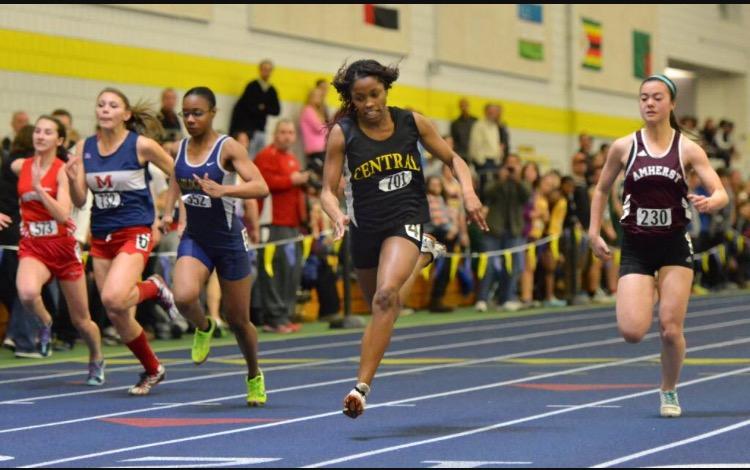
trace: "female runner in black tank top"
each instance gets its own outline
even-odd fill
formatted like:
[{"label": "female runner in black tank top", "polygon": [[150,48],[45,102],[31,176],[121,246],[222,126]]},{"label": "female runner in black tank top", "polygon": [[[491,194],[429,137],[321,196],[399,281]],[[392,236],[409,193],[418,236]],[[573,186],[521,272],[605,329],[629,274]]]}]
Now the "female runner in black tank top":
[{"label": "female runner in black tank top", "polygon": [[[692,248],[685,227],[689,222],[689,199],[700,212],[715,212],[727,204],[728,198],[719,178],[711,166],[703,149],[693,142],[681,137],[673,112],[675,104],[676,87],[670,79],[662,75],[655,75],[645,79],[640,88],[640,111],[645,124],[644,129],[617,140],[611,147],[592,201],[589,234],[595,256],[606,261],[611,258],[610,250],[600,235],[602,213],[613,182],[621,170],[625,170],[625,191],[623,195],[623,215],[621,219],[624,232],[616,308],[618,327],[625,340],[630,343],[639,343],[648,331],[652,322],[654,295],[658,293],[662,348],[661,416],[676,417],[681,414],[676,388],[685,354],[683,327],[693,281]],[[695,171],[712,196],[706,197],[687,193],[685,169]]]},{"label": "female runner in black tank top", "polygon": [[[373,60],[361,60],[341,68],[333,82],[343,102],[328,136],[321,201],[324,210],[334,223],[335,239],[341,239],[348,225],[352,239],[353,258],[361,290],[371,306],[372,318],[363,335],[357,386],[344,398],[344,413],[353,419],[359,416],[365,409],[365,397],[390,340],[394,324],[401,309],[400,291],[414,270],[420,256],[421,224],[429,220],[429,212],[417,144],[420,140],[425,148],[451,168],[461,185],[468,218],[484,230],[488,229],[481,211],[482,206],[474,191],[469,170],[464,161],[450,149],[429,120],[419,114],[386,106],[387,91],[398,77],[398,68],[384,66]],[[337,195],[343,175],[346,180],[347,213],[341,211]]]}]

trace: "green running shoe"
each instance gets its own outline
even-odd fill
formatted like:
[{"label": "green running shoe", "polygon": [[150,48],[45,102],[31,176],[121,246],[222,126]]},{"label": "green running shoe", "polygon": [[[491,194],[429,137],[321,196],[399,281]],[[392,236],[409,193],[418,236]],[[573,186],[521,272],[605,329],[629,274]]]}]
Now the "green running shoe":
[{"label": "green running shoe", "polygon": [[216,325],[212,318],[208,317],[207,320],[210,326],[209,330],[205,332],[198,328],[195,329],[192,350],[192,359],[196,366],[205,362],[210,352],[210,343],[213,336]]},{"label": "green running shoe", "polygon": [[260,406],[264,406],[267,399],[267,395],[265,390],[264,377],[262,371],[259,371],[259,374],[253,378],[247,380],[247,405],[253,407]]},{"label": "green running shoe", "polygon": [[661,403],[660,410],[660,415],[663,417],[679,417],[681,414],[681,408],[679,403],[678,396],[676,391],[660,391],[660,399]]}]

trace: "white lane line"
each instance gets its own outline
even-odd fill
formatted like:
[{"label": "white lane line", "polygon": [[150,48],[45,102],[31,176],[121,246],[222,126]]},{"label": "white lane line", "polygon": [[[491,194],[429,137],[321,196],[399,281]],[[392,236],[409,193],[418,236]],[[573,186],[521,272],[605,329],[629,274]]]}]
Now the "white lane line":
[{"label": "white lane line", "polygon": [[513,465],[532,465],[534,462],[520,462],[498,461],[423,461],[424,464],[437,464],[428,468],[478,468],[484,466]]},{"label": "white lane line", "polygon": [[[398,335],[393,336],[392,342],[398,342],[419,339],[438,337],[448,335],[461,334],[520,328],[558,323],[565,323],[582,320],[588,320],[613,317],[611,311],[601,313],[590,313],[568,316],[560,315],[556,318],[548,318],[518,321],[493,325],[486,325],[473,327],[453,328],[448,328],[444,330]],[[360,346],[361,338],[353,340],[275,349],[260,352],[259,356],[262,360],[267,356],[297,352],[306,352],[324,349],[331,349],[339,347]],[[13,379],[0,380],[0,385],[5,384],[26,382],[68,377],[82,375],[82,371],[76,371],[47,375],[43,375]],[[107,368],[107,373],[139,370],[143,367],[141,365]],[[241,353],[222,356],[217,356],[210,359],[233,359],[242,358]],[[193,364],[192,360],[171,362],[170,365],[186,365]]]},{"label": "white lane line", "polygon": [[[441,364],[411,369],[407,369],[379,374],[379,378],[417,373],[454,367],[461,367],[527,356],[554,353],[558,352],[621,343],[620,337],[610,339],[509,354],[457,363]],[[0,430],[1,434],[72,424],[89,421],[126,415],[170,409],[197,404],[244,398],[246,394],[241,394],[201,400],[188,403],[138,409],[86,417]],[[570,374],[624,364],[639,362],[644,358],[651,359],[659,355],[649,355],[638,358],[561,371],[557,373],[530,376],[512,383],[518,383],[565,374]],[[285,388],[269,391],[268,394],[301,390],[351,382],[355,378],[346,378],[309,384],[292,386]],[[685,329],[686,332],[706,331],[713,330],[750,323],[750,319],[746,319]],[[652,333],[645,336],[644,340],[651,339],[659,337],[659,333]],[[738,340],[738,344],[743,344],[749,340]],[[698,351],[704,347],[690,349],[689,351]],[[717,343],[724,346],[735,343]]]},{"label": "white lane line", "polygon": [[[300,468],[315,468],[333,465],[400,450],[449,440],[464,437],[528,422],[568,413],[588,408],[650,395],[655,395],[660,389],[656,388],[646,391],[588,403],[573,407],[503,422],[471,430],[419,441],[369,451],[307,465]],[[745,368],[687,382],[680,384],[681,388],[737,375],[742,372],[750,371],[750,367]],[[750,420],[739,424],[745,425],[750,424]],[[739,427],[736,424],[733,428]]]},{"label": "white lane line", "polygon": [[[603,405],[601,406],[593,406],[589,408],[610,409],[618,409],[622,407],[618,405]],[[547,405],[547,408],[572,408],[577,406],[579,405]]]},{"label": "white lane line", "polygon": [[718,429],[689,438],[636,453],[596,465],[590,468],[606,468],[660,452],[682,446],[690,444],[732,431],[745,427],[750,425],[750,420],[746,420],[739,423]]},{"label": "white lane line", "polygon": [[[401,355],[435,351],[441,351],[451,348],[459,348],[519,341],[574,333],[585,332],[615,328],[615,324],[609,323],[591,326],[553,330],[545,332],[499,338],[438,345],[390,352],[386,353],[385,358]],[[18,401],[44,400],[105,393],[113,391],[127,390],[131,386],[121,386],[66,393],[20,398],[13,400],[8,400],[7,404]],[[263,371],[276,371],[346,363],[358,360],[357,356],[339,359],[323,360],[318,362],[301,364],[294,364],[267,368]],[[247,373],[243,370],[207,375],[202,375],[172,380],[167,379],[162,385],[192,382],[243,375]],[[713,309],[698,313],[694,313],[691,318],[699,318],[717,316],[738,311],[747,311],[747,306],[740,306],[727,309]],[[686,332],[699,331],[687,327]]]},{"label": "white lane line", "polygon": [[[139,445],[71,457],[29,465],[21,468],[29,468],[44,467],[131,451],[235,434],[250,431],[310,421],[323,418],[341,415],[341,410],[307,416],[273,423],[269,423],[241,428]],[[583,370],[592,370],[609,368],[650,359],[660,355],[651,354],[612,363],[600,364],[543,374],[535,376],[498,382],[485,385],[397,400],[380,404],[369,405],[368,410],[398,404],[417,402],[506,386],[536,380],[565,375]],[[552,416],[565,413],[593,405],[601,405],[654,392],[657,389],[617,398],[585,404],[578,407],[550,412],[537,416],[542,417]],[[692,352],[750,343],[750,337],[736,340],[705,345],[697,347],[689,348],[687,352]],[[741,370],[722,374],[707,378],[703,378],[681,384],[682,387],[696,383],[704,382],[746,371],[750,371],[750,367]],[[515,420],[512,424],[538,418]],[[585,347],[585,344],[571,346],[574,347]],[[298,387],[290,387],[290,390],[298,390]],[[483,432],[489,428],[481,428]]]},{"label": "white lane line", "polygon": [[[553,315],[552,319],[547,317],[541,319],[523,320],[491,325],[481,325],[474,327],[450,328],[457,323],[417,326],[413,328],[431,327],[446,328],[435,331],[407,334],[398,334],[398,332],[413,327],[407,327],[397,330],[391,342],[396,342],[458,334],[492,331],[543,325],[601,318],[608,318],[612,316],[612,311],[594,313],[603,308],[609,310],[609,306],[588,310],[584,313],[573,315],[566,315],[559,312],[549,312],[541,313],[537,315]],[[258,357],[263,358],[267,356],[295,352],[303,352],[340,347],[359,346],[362,341],[359,339],[321,344],[299,346],[261,351]],[[18,383],[76,376],[81,375],[80,371],[45,375],[12,379],[0,380],[0,384]],[[724,301],[700,302],[714,308],[705,312],[728,312],[739,311],[732,308],[716,309],[717,305],[736,303],[738,299],[732,298]],[[141,365],[107,368],[107,373],[141,370]],[[214,359],[233,359],[242,358],[241,353],[222,356],[218,356]],[[192,364],[191,360],[173,362],[169,365],[185,365]],[[467,320],[467,322],[500,320],[497,318],[483,319]],[[690,319],[704,310],[689,311]],[[307,337],[299,340],[315,339],[320,337]],[[693,306],[689,307],[701,307],[706,305]],[[654,321],[659,321],[655,316]]]}]

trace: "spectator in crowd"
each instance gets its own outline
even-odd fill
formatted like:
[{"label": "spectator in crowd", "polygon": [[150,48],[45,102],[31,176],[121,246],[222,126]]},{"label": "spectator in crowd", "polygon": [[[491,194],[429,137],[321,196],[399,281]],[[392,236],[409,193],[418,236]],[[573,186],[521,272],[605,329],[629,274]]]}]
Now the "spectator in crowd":
[{"label": "spectator in crowd", "polygon": [[[440,176],[430,176],[426,180],[427,197],[430,213],[430,221],[424,224],[424,232],[432,235],[440,243],[446,246],[446,252],[452,253],[458,239],[460,226],[455,212],[450,210],[443,195],[444,190]],[[450,270],[450,258],[437,261],[435,266],[434,281],[430,296],[429,310],[434,313],[446,313],[454,309],[443,304],[443,299],[448,285]]]},{"label": "spectator in crowd", "polygon": [[546,198],[549,209],[549,218],[543,235],[556,238],[541,250],[541,259],[544,275],[544,299],[543,306],[548,307],[562,307],[568,303],[564,300],[558,299],[555,295],[555,284],[557,268],[562,260],[559,252],[560,238],[563,234],[568,209],[567,200],[560,188],[561,184],[560,175],[553,171],[546,173],[540,184],[540,194]]},{"label": "spectator in crowd", "polygon": [[182,139],[183,135],[179,117],[177,116],[176,107],[179,99],[177,92],[172,88],[167,88],[162,91],[161,98],[161,107],[158,114],[158,118],[164,129],[164,133],[162,138],[162,142],[175,142]]},{"label": "spectator in crowd", "polygon": [[[532,161],[524,165],[522,171],[522,181],[532,189],[532,193],[524,208],[524,221],[523,236],[528,243],[533,243],[542,238],[549,218],[549,207],[547,199],[540,191],[540,184],[542,180],[538,165]],[[534,303],[534,277],[537,266],[537,260],[538,247],[533,250],[533,255],[527,251],[525,257],[524,269],[521,276],[520,297],[523,308],[531,308]]]},{"label": "spectator in crowd", "polygon": [[499,130],[500,141],[501,149],[501,161],[505,160],[510,152],[510,140],[509,133],[507,129],[507,125],[503,122],[502,117],[502,113],[503,109],[501,105],[497,105],[497,122]]},{"label": "spectator in crowd", "polygon": [[11,122],[10,122],[12,131],[11,134],[3,138],[2,143],[2,151],[7,154],[11,151],[11,145],[20,131],[23,127],[29,125],[30,121],[28,114],[24,111],[17,111],[12,114]]},{"label": "spectator in crowd", "polygon": [[323,78],[319,78],[321,79],[316,80],[315,87],[320,90],[321,94],[322,107],[324,114],[326,123],[330,121],[330,114],[328,108],[326,104],[327,95],[329,87],[329,81]]},{"label": "spectator in crowd", "polygon": [[584,132],[579,134],[578,138],[579,146],[578,153],[582,153],[586,157],[587,165],[591,159],[594,155],[593,145],[593,141],[592,137],[588,134]]},{"label": "spectator in crowd", "polygon": [[309,92],[306,104],[303,108],[300,117],[300,128],[306,160],[307,168],[311,170],[320,178],[322,178],[323,161],[325,154],[325,145],[327,133],[327,127],[324,97],[324,92],[322,88],[316,87]]},{"label": "spectator in crowd", "polygon": [[497,105],[489,103],[485,107],[485,114],[484,119],[476,121],[471,128],[469,140],[469,154],[477,172],[480,180],[479,187],[479,193],[483,194],[487,182],[500,166],[502,151],[498,121],[499,109]]},{"label": "spectator in crowd", "polygon": [[79,132],[73,128],[73,118],[69,111],[63,108],[57,108],[50,114],[63,124],[66,130],[66,139],[63,145],[66,149],[71,150],[75,147],[75,145],[80,138]]},{"label": "spectator in crowd", "polygon": [[265,129],[268,116],[278,116],[280,112],[280,104],[276,89],[269,82],[273,69],[273,64],[270,60],[266,59],[259,64],[259,78],[250,82],[246,87],[242,95],[236,103],[232,112],[230,127],[230,134],[240,142],[248,147],[250,158],[254,158],[257,153],[265,146]]},{"label": "spectator in crowd", "polygon": [[[493,251],[513,248],[523,244],[523,209],[531,194],[531,189],[522,181],[520,158],[514,154],[510,154],[503,165],[497,170],[498,179],[488,185],[483,194],[483,202],[488,209],[487,220],[490,230],[484,237],[484,251]],[[493,256],[490,260],[485,277],[482,279],[475,307],[477,311],[486,311],[494,281],[499,281],[498,302],[505,310],[514,311],[521,307],[517,291],[524,253],[517,252],[512,254],[512,267],[508,267],[503,256]],[[501,264],[504,268],[500,269]]]},{"label": "spectator in crowd", "polygon": [[475,116],[471,115],[469,111],[469,102],[465,97],[460,99],[459,104],[460,114],[458,118],[450,123],[450,133],[453,139],[456,153],[468,162],[470,161],[469,148],[469,142],[472,127],[477,120]]},{"label": "spectator in crowd", "polygon": [[[301,234],[300,230],[307,218],[303,189],[309,180],[309,173],[302,170],[297,159],[290,151],[296,140],[296,131],[293,122],[287,119],[282,119],[276,124],[273,143],[258,153],[255,162],[270,190],[270,195],[259,206],[261,225],[266,221],[266,226],[261,226],[261,239],[263,243],[296,238]],[[262,261],[268,248],[260,249],[258,255],[259,263],[258,276],[252,297],[253,308],[258,310],[257,316],[262,319],[264,332],[291,333],[299,331],[299,325],[292,322],[296,304],[296,294],[301,278],[301,251],[297,242],[276,246],[273,261],[273,277],[264,269]]]},{"label": "spectator in crowd", "polygon": [[714,143],[717,149],[717,153],[716,155],[723,163],[726,168],[730,167],[732,161],[735,157],[736,148],[733,135],[734,127],[734,122],[727,120],[721,120],[719,124],[719,129],[714,138]]}]

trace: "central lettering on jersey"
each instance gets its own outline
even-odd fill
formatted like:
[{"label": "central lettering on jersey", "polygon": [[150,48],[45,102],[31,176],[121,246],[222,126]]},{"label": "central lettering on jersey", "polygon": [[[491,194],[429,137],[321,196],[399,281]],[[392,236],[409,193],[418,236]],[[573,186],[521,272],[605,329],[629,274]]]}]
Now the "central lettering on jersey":
[{"label": "central lettering on jersey", "polygon": [[415,171],[421,171],[414,156],[410,154],[404,156],[399,153],[390,153],[373,158],[358,166],[353,173],[353,180],[360,180],[369,178],[385,171],[404,169]]},{"label": "central lettering on jersey", "polygon": [[672,180],[676,183],[680,182],[682,180],[682,176],[676,171],[668,167],[656,165],[651,165],[639,169],[633,173],[633,178],[635,182],[642,178],[648,176],[660,176],[668,178]]},{"label": "central lettering on jersey", "polygon": [[112,188],[113,186],[112,176],[113,175],[109,174],[104,177],[103,178],[98,175],[95,175],[96,184],[99,189],[106,188]]},{"label": "central lettering on jersey", "polygon": [[202,191],[200,184],[196,180],[192,178],[177,178],[177,182],[181,190],[186,191]]}]

